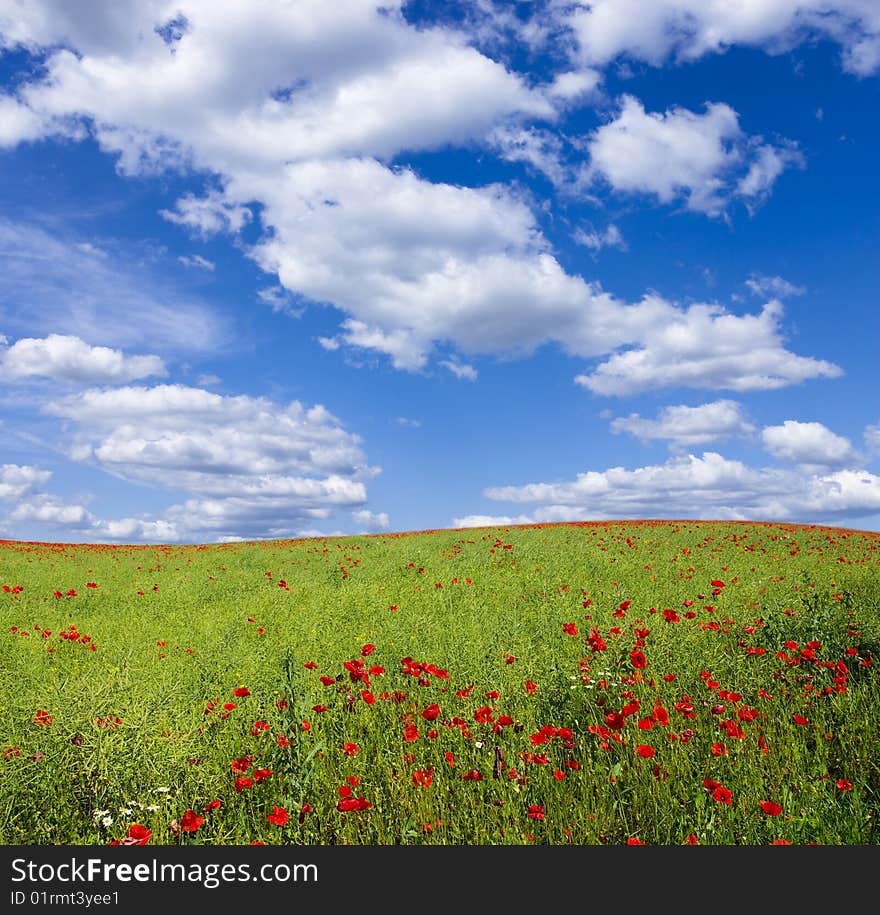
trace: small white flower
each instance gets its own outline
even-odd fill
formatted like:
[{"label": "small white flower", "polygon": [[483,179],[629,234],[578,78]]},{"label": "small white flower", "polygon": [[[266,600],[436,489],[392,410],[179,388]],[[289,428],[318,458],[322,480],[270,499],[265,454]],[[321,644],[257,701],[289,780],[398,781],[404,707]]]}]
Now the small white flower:
[{"label": "small white flower", "polygon": [[161,786],[156,788],[156,791],[160,793],[166,793],[170,792],[170,788],[166,786]]},{"label": "small white flower", "polygon": [[95,822],[106,816],[110,814],[110,810],[95,810],[93,816]]},{"label": "small white flower", "polygon": [[119,807],[119,813],[124,816],[132,816],[132,809],[124,807]]},{"label": "small white flower", "polygon": [[158,805],[150,805],[145,808],[147,812],[155,812],[159,810],[160,809]]},{"label": "small white flower", "polygon": [[102,822],[101,820],[103,826],[108,827],[112,825],[114,821],[113,817],[109,815],[103,817]]}]

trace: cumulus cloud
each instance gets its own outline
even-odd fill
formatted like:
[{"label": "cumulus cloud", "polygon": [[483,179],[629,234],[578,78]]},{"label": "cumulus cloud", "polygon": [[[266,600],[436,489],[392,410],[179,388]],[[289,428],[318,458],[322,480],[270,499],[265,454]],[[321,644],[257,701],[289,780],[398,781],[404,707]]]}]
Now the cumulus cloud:
[{"label": "cumulus cloud", "polygon": [[777,148],[745,135],[739,125],[737,113],[727,104],[708,103],[702,115],[679,107],[662,112],[646,112],[641,102],[632,96],[622,97],[616,118],[597,128],[590,136],[587,145],[590,155],[590,173],[607,181],[618,192],[651,194],[664,204],[683,199],[686,208],[715,216],[720,215],[733,197],[740,196],[754,202],[766,196],[776,179],[785,168],[803,162],[793,145]]},{"label": "cumulus cloud", "polygon": [[213,272],[215,269],[215,263],[199,255],[183,255],[178,257],[178,261],[183,265],[187,267],[201,269]]},{"label": "cumulus cloud", "polygon": [[388,514],[383,512],[379,513],[375,513],[366,509],[362,509],[351,512],[351,516],[354,522],[369,533],[385,530],[389,528],[390,522]]},{"label": "cumulus cloud", "polygon": [[[590,358],[642,346],[653,317],[669,314],[681,324],[698,324],[698,314],[652,298],[633,304],[618,301],[595,284],[565,271],[542,233],[530,203],[515,187],[464,187],[432,182],[393,162],[400,153],[475,142],[543,170],[558,183],[568,180],[551,127],[564,107],[596,85],[596,71],[567,67],[546,85],[528,85],[517,73],[483,53],[451,24],[410,24],[401,3],[303,0],[299,3],[187,0],[175,5],[95,3],[80,21],[59,4],[45,0],[22,7],[0,26],[7,44],[45,52],[45,68],[19,88],[20,101],[47,118],[78,118],[123,170],[193,168],[207,175],[204,192],[186,194],[161,215],[196,234],[239,233],[255,222],[262,231],[246,249],[262,269],[278,276],[279,293],[265,299],[275,308],[296,313],[283,299],[281,289],[299,303],[331,305],[342,313],[338,331],[317,340],[325,349],[359,349],[385,354],[399,370],[422,371],[438,347],[466,357],[481,354],[525,355],[553,342],[569,354]],[[645,185],[657,195],[684,194],[690,206],[714,213],[742,180],[762,193],[769,184],[770,165],[747,181],[750,167],[760,160],[758,139],[742,136],[733,109],[716,104],[700,115],[678,109],[652,116],[630,99],[619,117],[593,137],[597,173],[624,187]],[[665,168],[641,175],[619,173],[606,148],[622,141],[619,118],[631,116],[643,147],[623,159],[637,164],[659,143],[674,149]],[[178,341],[209,347],[212,327],[201,333],[179,306],[160,313]],[[785,370],[771,378],[774,385],[821,374],[823,365],[776,348]],[[623,244],[618,230],[613,227],[580,240],[589,247]],[[484,21],[525,33],[509,16],[486,16]],[[741,391],[733,363],[723,379]],[[138,289],[137,283],[114,283],[114,289]]]},{"label": "cumulus cloud", "polygon": [[766,276],[758,274],[754,274],[746,281],[746,285],[756,296],[780,299],[801,295],[806,291],[804,287],[796,285],[779,276]]},{"label": "cumulus cloud", "polygon": [[0,467],[0,500],[19,499],[33,492],[47,483],[51,477],[51,472],[30,465],[4,464]]},{"label": "cumulus cloud", "polygon": [[[336,510],[361,511],[360,523],[380,527],[388,515],[366,511],[366,484],[379,470],[366,464],[359,438],[348,431],[321,405],[308,408],[296,401],[281,405],[265,398],[226,396],[182,385],[159,385],[152,387],[128,386],[110,389],[92,389],[53,400],[44,407],[45,413],[68,420],[75,428],[69,455],[127,480],[144,483],[169,492],[184,492],[189,497],[151,517],[105,520],[46,496],[22,505],[13,520],[38,520],[75,527],[107,539],[216,539],[232,536],[270,537],[287,536],[307,523],[329,518]],[[14,492],[25,496],[39,481],[24,476]]]},{"label": "cumulus cloud", "polygon": [[538,506],[531,514],[518,516],[521,523],[598,518],[684,518],[751,520],[778,520],[812,523],[834,522],[849,517],[869,516],[880,510],[880,476],[853,468],[815,474],[803,469],[753,468],[714,452],[675,456],[663,463],[630,470],[620,467],[578,474],[575,481],[492,487],[484,491],[486,498],[519,504],[533,503]]},{"label": "cumulus cloud", "polygon": [[568,28],[576,43],[576,56],[587,66],[602,66],[623,55],[657,65],[672,57],[680,61],[693,60],[710,53],[722,53],[734,45],[760,47],[773,54],[785,51],[802,42],[820,37],[834,40],[842,48],[842,64],[846,70],[862,76],[875,72],[880,66],[880,8],[871,0],[759,0],[747,3],[708,3],[703,0],[602,0],[579,1],[560,5],[560,23]]},{"label": "cumulus cloud", "polygon": [[671,447],[688,447],[705,444],[730,437],[745,437],[755,432],[755,426],[747,421],[741,403],[729,400],[720,400],[693,407],[684,405],[668,406],[661,409],[656,419],[645,418],[637,413],[613,419],[610,426],[613,433],[628,433],[643,441],[658,440],[668,441]]},{"label": "cumulus cloud", "polygon": [[796,355],[785,348],[780,326],[783,309],[779,301],[771,301],[756,315],[734,316],[714,305],[694,305],[685,310],[671,308],[667,303],[658,303],[658,311],[665,312],[664,319],[641,329],[639,345],[608,357],[591,374],[578,376],[575,381],[597,394],[622,396],[649,389],[677,386],[734,390],[740,392],[776,389],[816,377],[836,377],[843,373],[839,367],[826,361]]},{"label": "cumulus cloud", "polygon": [[810,468],[843,467],[858,460],[850,440],[834,433],[821,423],[786,420],[783,424],[765,427],[760,434],[765,448],[775,458],[786,463],[801,465]]},{"label": "cumulus cloud", "polygon": [[0,378],[12,381],[33,377],[43,377],[57,380],[90,384],[122,383],[150,376],[166,376],[167,371],[161,358],[154,355],[125,355],[120,350],[90,345],[76,336],[51,334],[45,338],[21,338],[9,347],[0,345]]},{"label": "cumulus cloud", "polygon": [[440,362],[440,365],[448,370],[458,378],[471,381],[475,381],[479,375],[477,371],[473,366],[453,360],[444,360]]},{"label": "cumulus cloud", "polygon": [[595,252],[599,251],[604,247],[615,247],[626,251],[627,245],[617,225],[609,224],[603,232],[592,229],[587,230],[579,226],[572,235],[572,239],[576,244],[586,247]]}]

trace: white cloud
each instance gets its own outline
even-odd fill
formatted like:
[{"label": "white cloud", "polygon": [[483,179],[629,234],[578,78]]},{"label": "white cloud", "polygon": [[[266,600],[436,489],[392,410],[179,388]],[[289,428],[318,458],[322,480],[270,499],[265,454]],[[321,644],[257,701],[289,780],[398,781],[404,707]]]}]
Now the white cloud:
[{"label": "white cloud", "polygon": [[178,261],[185,266],[210,271],[215,271],[215,263],[199,255],[183,255],[178,257]]},{"label": "white cloud", "polygon": [[401,416],[397,418],[396,422],[400,425],[404,427],[419,428],[423,423],[419,420]]},{"label": "white cloud", "polygon": [[91,515],[84,506],[68,504],[53,496],[42,493],[29,500],[18,502],[8,515],[8,519],[13,522],[34,521],[60,526],[69,526],[78,527],[91,520]]},{"label": "white cloud", "polygon": [[779,325],[783,311],[780,302],[771,301],[756,315],[733,316],[717,306],[694,305],[685,310],[673,310],[667,306],[665,319],[641,330],[640,346],[610,356],[590,374],[577,376],[576,381],[595,393],[621,396],[649,389],[677,386],[734,390],[740,392],[776,389],[816,377],[836,377],[843,373],[838,367],[826,361],[796,355],[786,350]]},{"label": "white cloud", "polygon": [[223,231],[234,233],[238,232],[253,219],[251,210],[244,206],[230,203],[224,199],[219,191],[212,191],[200,198],[190,193],[178,199],[173,210],[164,209],[159,212],[167,221],[186,227],[205,238]]},{"label": "white cloud", "polygon": [[574,481],[488,488],[483,495],[497,501],[538,504],[538,508],[529,515],[518,515],[516,523],[603,518],[682,518],[797,521],[809,523],[830,522],[874,514],[880,509],[880,477],[863,470],[848,469],[818,474],[807,471],[754,468],[708,451],[700,457],[692,455],[671,457],[666,463],[629,470],[619,467],[579,474]]},{"label": "white cloud", "polygon": [[864,434],[865,443],[870,454],[875,455],[880,455],[880,424],[875,425],[870,425],[866,427]]},{"label": "white cloud", "polygon": [[782,425],[768,426],[763,429],[761,434],[764,446],[771,455],[780,461],[812,468],[842,467],[857,461],[857,457],[849,440],[834,433],[821,423],[786,420]]},{"label": "white cloud", "polygon": [[[528,86],[520,76],[471,47],[465,34],[446,26],[413,27],[404,19],[401,3],[381,4],[361,0],[278,2],[186,0],[171,5],[97,3],[80,19],[46,0],[21,7],[5,29],[7,43],[47,49],[46,71],[19,89],[20,101],[47,118],[79,117],[125,172],[163,167],[195,169],[208,175],[202,196],[187,194],[162,215],[200,234],[238,233],[254,220],[265,232],[248,251],[297,301],[330,304],[342,313],[340,329],[317,340],[326,349],[358,348],[386,354],[400,370],[424,369],[437,345],[466,357],[478,354],[526,355],[553,341],[570,354],[590,358],[641,344],[657,314],[688,322],[693,316],[654,297],[629,306],[565,270],[551,252],[527,200],[515,189],[496,186],[470,188],[430,182],[407,169],[387,164],[397,153],[473,142],[491,144],[493,133],[508,151],[554,174],[555,142],[546,130],[565,105],[596,86],[596,72],[570,68],[548,85]],[[754,142],[740,136],[733,110],[713,105],[704,116],[677,110],[659,116],[660,134],[674,127],[701,147],[691,155],[679,150],[670,181],[685,180],[690,205],[711,209],[749,169]],[[165,334],[148,333],[135,321],[102,321],[85,303],[71,319],[94,342],[128,346],[130,340],[102,340],[99,327],[136,328],[148,339],[211,347],[217,327],[198,328],[177,302],[154,309],[146,323],[165,325]],[[551,30],[492,13],[483,17],[488,24],[538,44]],[[714,171],[742,147],[739,172],[724,176],[729,185],[713,192]],[[798,379],[821,373],[822,364],[803,358]],[[137,298],[138,283],[115,282],[112,287]],[[611,227],[597,239],[604,244],[621,244]],[[106,263],[96,283],[105,292],[111,268]],[[51,290],[59,302],[69,298],[58,281]],[[95,278],[97,258],[93,258],[84,275]],[[269,303],[296,314],[275,295]],[[777,345],[773,355],[799,360]]]},{"label": "white cloud", "polygon": [[150,376],[166,376],[167,372],[162,359],[154,355],[125,355],[120,350],[97,346],[91,346],[76,336],[51,334],[45,338],[21,338],[7,348],[0,348],[0,378],[13,381],[31,377],[42,377],[89,384],[122,383]]},{"label": "white cloud", "polygon": [[619,229],[616,225],[610,223],[602,233],[594,229],[586,230],[579,226],[572,235],[572,239],[578,244],[597,252],[604,247],[616,247],[622,250],[626,250],[627,246]]},{"label": "white cloud", "polygon": [[802,295],[805,291],[804,287],[795,285],[779,276],[768,276],[753,274],[745,285],[756,295],[762,297],[769,297],[779,299]]},{"label": "white cloud", "polygon": [[0,94],[0,148],[10,148],[21,142],[42,138],[46,131],[46,126],[43,118],[28,107],[9,95]]},{"label": "white cloud", "polygon": [[65,239],[38,226],[0,219],[0,299],[3,303],[3,328],[19,337],[54,334],[85,338],[95,345],[140,349],[145,339],[158,352],[215,349],[226,340],[229,332],[223,319],[205,304],[179,292],[159,275],[120,252],[109,258],[104,250],[91,243]]},{"label": "white cloud", "polygon": [[221,382],[221,378],[214,374],[210,373],[199,375],[197,379],[197,384],[201,387],[208,387],[216,385]]},{"label": "white cloud", "polygon": [[375,513],[366,509],[352,511],[351,516],[354,522],[364,528],[366,532],[376,532],[388,529],[390,524],[388,513]]},{"label": "white cloud", "polygon": [[[87,461],[119,477],[190,496],[183,502],[170,506],[158,516],[109,522],[88,515],[89,530],[111,539],[137,535],[148,539],[161,529],[176,540],[241,536],[288,536],[305,522],[328,518],[336,510],[361,510],[367,499],[365,482],[379,471],[366,465],[358,437],[344,430],[337,419],[319,405],[308,408],[295,401],[282,406],[265,398],[225,396],[179,384],[90,390],[51,401],[43,411],[77,424],[69,452],[74,460]],[[381,524],[382,513],[370,515],[373,524]]]},{"label": "white cloud", "polygon": [[637,413],[613,419],[611,423],[611,431],[616,434],[624,432],[635,436],[643,441],[666,440],[674,447],[687,447],[707,444],[714,441],[735,436],[742,437],[755,433],[755,427],[746,420],[741,403],[729,400],[720,400],[693,407],[684,405],[668,406],[661,409],[656,419],[643,418]]},{"label": "white cloud", "polygon": [[527,515],[514,516],[498,515],[473,514],[461,517],[454,518],[451,525],[456,528],[496,527],[535,523],[533,519]]},{"label": "white cloud", "polygon": [[696,59],[706,54],[723,52],[733,45],[756,46],[773,53],[785,51],[803,41],[826,36],[841,45],[844,69],[862,76],[875,72],[880,64],[880,9],[874,0],[754,0],[740,3],[710,2],[702,0],[591,0],[560,4],[561,22],[569,27],[576,41],[578,58],[587,66],[604,65],[623,54],[658,66],[671,56],[681,61]]},{"label": "white cloud", "polygon": [[475,381],[478,376],[478,372],[473,366],[459,362],[455,360],[443,360],[438,364],[447,369],[458,378],[471,381]]},{"label": "white cloud", "polygon": [[760,142],[760,138],[748,138],[740,128],[737,113],[725,103],[707,103],[705,113],[699,114],[683,108],[672,108],[663,113],[646,112],[641,102],[632,96],[622,96],[618,115],[591,133],[587,146],[591,157],[589,169],[591,176],[601,176],[618,192],[653,194],[660,202],[670,203],[682,198],[687,208],[714,216],[720,215],[731,199],[737,195],[756,201],[768,193],[773,183],[786,167],[802,163],[800,155],[794,147],[777,148]]},{"label": "white cloud", "polygon": [[4,464],[0,467],[0,499],[19,499],[33,492],[47,483],[52,476],[51,472],[30,465]]}]

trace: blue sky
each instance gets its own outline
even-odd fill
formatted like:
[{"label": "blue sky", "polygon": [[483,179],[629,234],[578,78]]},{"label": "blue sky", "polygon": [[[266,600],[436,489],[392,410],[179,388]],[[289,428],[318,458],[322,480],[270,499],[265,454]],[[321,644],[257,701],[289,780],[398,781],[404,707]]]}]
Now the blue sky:
[{"label": "blue sky", "polygon": [[73,7],[60,1],[0,2],[0,537],[59,541],[194,542],[610,518],[721,518],[819,523],[880,530],[879,261],[880,9],[874,0],[768,0],[728,5],[689,0],[382,2],[127,0]]}]

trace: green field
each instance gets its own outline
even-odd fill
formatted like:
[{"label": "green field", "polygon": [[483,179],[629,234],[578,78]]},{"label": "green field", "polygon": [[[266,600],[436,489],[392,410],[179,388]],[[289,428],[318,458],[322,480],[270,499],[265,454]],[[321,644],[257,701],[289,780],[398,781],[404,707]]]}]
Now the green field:
[{"label": "green field", "polygon": [[398,844],[877,844],[880,839],[880,670],[880,534],[826,528],[727,522],[604,522],[394,535],[195,546],[95,546],[0,542],[0,684],[0,843],[11,845],[135,843]]}]

